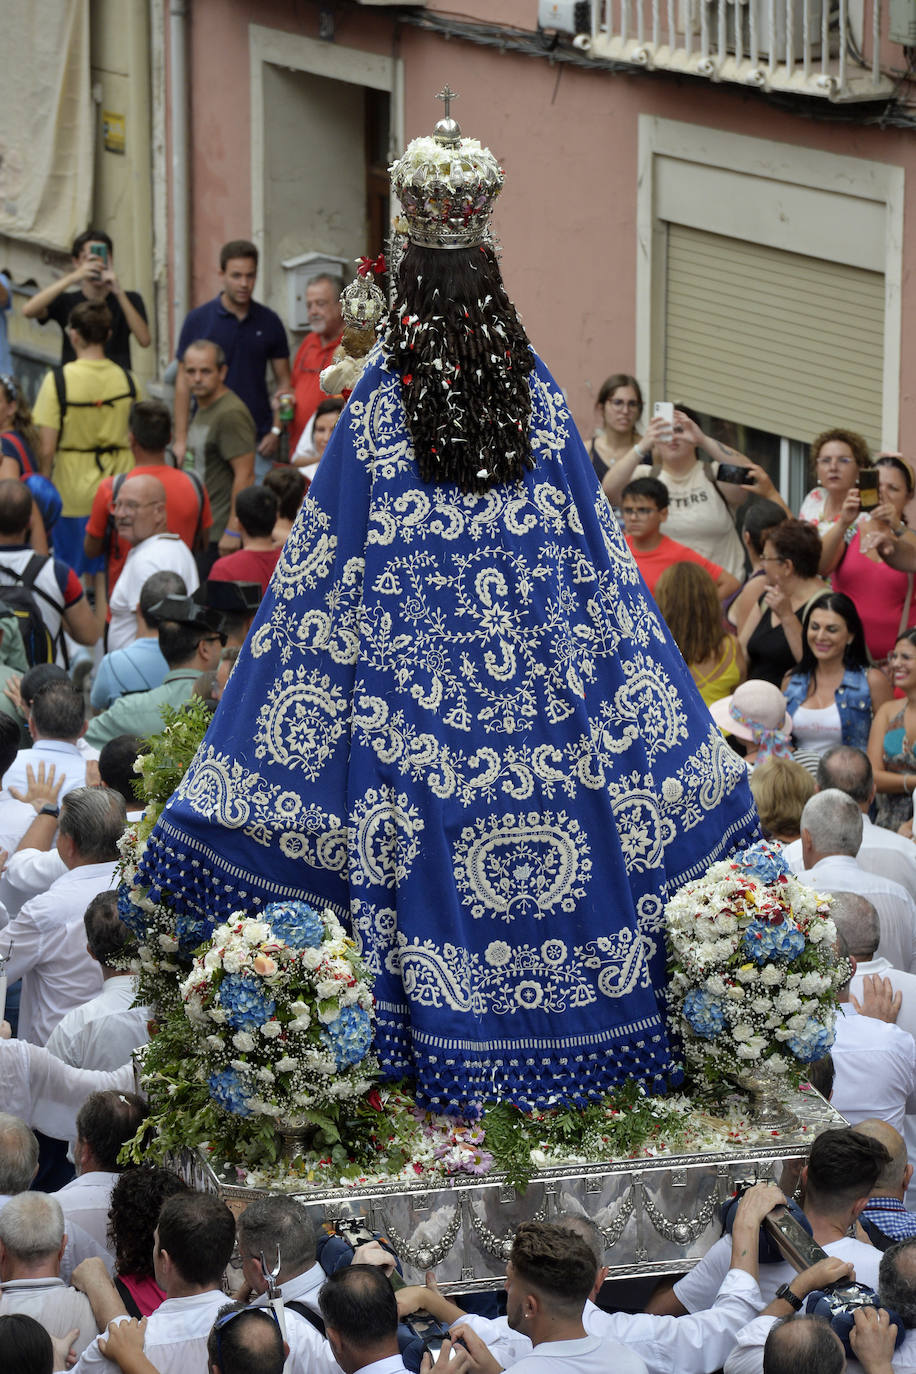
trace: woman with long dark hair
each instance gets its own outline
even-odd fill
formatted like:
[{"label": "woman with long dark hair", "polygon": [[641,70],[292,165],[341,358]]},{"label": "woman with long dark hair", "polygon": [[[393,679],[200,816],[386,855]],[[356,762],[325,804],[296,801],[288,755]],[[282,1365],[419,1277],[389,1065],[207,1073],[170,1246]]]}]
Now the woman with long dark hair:
[{"label": "woman with long dark hair", "polygon": [[838,743],[866,750],[873,717],[875,710],[891,698],[893,690],[886,676],[878,669],[870,667],[862,622],[852,599],[840,592],[826,592],[809,603],[802,625],[803,652],[797,671],[787,674],[782,686],[793,721],[793,736],[796,748],[821,754]]}]

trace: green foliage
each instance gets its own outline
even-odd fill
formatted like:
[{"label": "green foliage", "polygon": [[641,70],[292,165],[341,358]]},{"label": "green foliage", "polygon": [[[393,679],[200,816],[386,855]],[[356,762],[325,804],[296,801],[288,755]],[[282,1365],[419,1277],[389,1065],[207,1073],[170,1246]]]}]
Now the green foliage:
[{"label": "green foliage", "polygon": [[144,817],[142,839],[148,834],[166,802],[181,782],[201,742],[213,717],[201,698],[193,696],[177,708],[165,707],[162,712],[164,729],[144,742],[146,748],[138,760],[139,781],[135,785],[138,796],[150,809],[149,815]]}]

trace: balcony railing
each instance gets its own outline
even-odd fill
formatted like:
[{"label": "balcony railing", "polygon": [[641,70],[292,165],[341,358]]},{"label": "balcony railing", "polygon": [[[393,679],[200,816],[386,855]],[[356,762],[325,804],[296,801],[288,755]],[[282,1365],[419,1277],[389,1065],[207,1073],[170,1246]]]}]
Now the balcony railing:
[{"label": "balcony railing", "polygon": [[881,70],[895,55],[882,28],[883,0],[591,0],[592,33],[587,47],[594,57],[773,91],[818,97],[837,102],[872,101],[891,97],[895,82]]}]

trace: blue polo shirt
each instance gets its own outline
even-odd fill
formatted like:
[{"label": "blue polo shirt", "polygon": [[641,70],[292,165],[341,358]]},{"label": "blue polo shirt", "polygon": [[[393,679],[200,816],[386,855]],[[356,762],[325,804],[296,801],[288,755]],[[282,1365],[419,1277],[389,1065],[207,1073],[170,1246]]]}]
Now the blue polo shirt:
[{"label": "blue polo shirt", "polygon": [[259,441],[271,428],[273,420],[266,378],[267,363],[274,359],[289,359],[290,351],[285,329],[280,317],[266,305],[252,301],[243,320],[225,308],[218,297],[190,311],[183,324],[176,352],[177,359],[182,360],[186,349],[197,340],[205,339],[221,345],[227,361],[226,384],[245,404],[253,416]]}]

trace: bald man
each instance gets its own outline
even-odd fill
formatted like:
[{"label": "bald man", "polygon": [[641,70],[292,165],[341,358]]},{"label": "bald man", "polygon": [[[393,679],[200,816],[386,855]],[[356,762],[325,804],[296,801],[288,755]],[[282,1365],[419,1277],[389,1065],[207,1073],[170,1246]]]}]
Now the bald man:
[{"label": "bald man", "polygon": [[890,1162],[880,1173],[864,1210],[860,1216],[860,1221],[869,1223],[881,1234],[869,1236],[882,1250],[891,1242],[916,1237],[916,1215],[906,1209],[903,1201],[914,1171],[908,1160],[906,1143],[902,1135],[887,1122],[874,1118],[856,1124],[855,1131],[881,1142],[891,1157]]},{"label": "bald man", "polygon": [[178,534],[167,530],[166,490],[158,478],[148,475],[127,477],[120,487],[112,507],[118,537],[131,548],[111,597],[107,644],[108,652],[129,646],[138,636],[137,609],[143,584],[153,573],[168,570],[182,576],[189,594],[197,588],[199,580],[194,558]]}]

